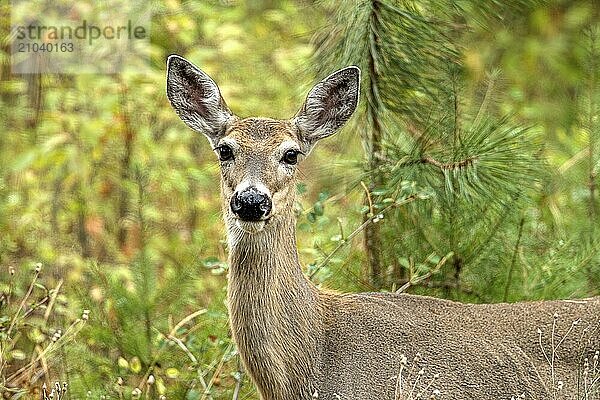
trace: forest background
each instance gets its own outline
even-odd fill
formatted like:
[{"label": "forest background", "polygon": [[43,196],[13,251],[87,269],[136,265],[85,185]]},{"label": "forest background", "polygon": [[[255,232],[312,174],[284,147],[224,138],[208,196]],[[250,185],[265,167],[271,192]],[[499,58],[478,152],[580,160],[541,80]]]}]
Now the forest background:
[{"label": "forest background", "polygon": [[0,308],[0,392],[6,398],[40,398],[43,384],[68,383],[67,398],[109,398],[234,399],[258,398],[242,368],[228,330],[225,296],[227,253],[220,211],[217,160],[204,138],[188,129],[173,112],[165,96],[165,58],[172,53],[183,55],[210,74],[218,83],[230,108],[239,116],[293,117],[312,85],[338,68],[353,64],[363,69],[360,110],[342,132],[320,144],[302,166],[297,213],[300,257],[315,284],[343,291],[397,290],[469,302],[491,302],[584,297],[600,294],[600,231],[598,192],[600,165],[600,4],[592,1],[362,0],[317,2],[300,0],[200,1],[153,1],[150,69],[127,64],[119,74],[12,74],[10,60],[10,4],[0,4]]}]

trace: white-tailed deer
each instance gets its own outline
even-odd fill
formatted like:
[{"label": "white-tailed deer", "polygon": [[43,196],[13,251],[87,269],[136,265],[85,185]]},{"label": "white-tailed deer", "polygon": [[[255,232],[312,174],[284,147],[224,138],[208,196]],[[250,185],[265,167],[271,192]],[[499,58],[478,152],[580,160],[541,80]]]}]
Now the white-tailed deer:
[{"label": "white-tailed deer", "polygon": [[421,398],[464,399],[599,399],[600,298],[508,304],[466,304],[415,295],[387,293],[341,294],[318,289],[303,275],[297,254],[293,205],[295,199],[297,166],[319,140],[334,134],[350,117],[357,106],[359,94],[359,68],[350,67],[337,71],[319,83],[311,90],[299,112],[290,121],[264,118],[238,118],[228,109],[215,82],[205,73],[178,55],[168,58],[167,95],[176,112],[189,127],[207,136],[220,161],[222,201],[230,254],[228,300],[232,333],[245,366],[264,400],[327,399],[365,399],[388,400]]}]

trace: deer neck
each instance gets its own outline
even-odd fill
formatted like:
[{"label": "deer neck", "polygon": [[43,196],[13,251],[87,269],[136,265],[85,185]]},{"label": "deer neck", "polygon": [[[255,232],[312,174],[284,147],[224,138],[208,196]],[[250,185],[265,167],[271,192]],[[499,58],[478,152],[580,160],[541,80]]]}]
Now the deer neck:
[{"label": "deer neck", "polygon": [[315,375],[320,332],[319,291],[303,274],[298,259],[295,235],[295,217],[291,211],[287,214],[274,217],[262,232],[251,234],[243,232],[232,223],[228,225],[228,236],[230,247],[230,266],[228,288],[229,309],[232,332],[243,361],[265,399],[296,398],[310,390],[310,384],[306,378]]},{"label": "deer neck", "polygon": [[298,287],[312,286],[302,273],[297,252],[295,232],[295,219],[292,213],[278,215],[272,219],[262,232],[254,233],[248,233],[243,231],[232,222],[227,221],[228,241],[230,249],[230,279],[242,283],[252,283],[258,285],[254,290],[264,287],[273,290],[273,285],[282,282],[292,285],[290,289]]}]

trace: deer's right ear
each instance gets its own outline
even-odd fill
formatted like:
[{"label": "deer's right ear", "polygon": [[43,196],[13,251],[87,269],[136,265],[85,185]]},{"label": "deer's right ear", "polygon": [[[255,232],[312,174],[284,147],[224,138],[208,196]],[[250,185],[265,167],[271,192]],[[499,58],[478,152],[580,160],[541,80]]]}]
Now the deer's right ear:
[{"label": "deer's right ear", "polygon": [[235,117],[228,108],[220,93],[218,86],[207,74],[182,57],[175,55],[170,55],[167,60],[167,97],[178,115],[189,127],[198,132],[205,134],[214,146],[225,133],[227,127]]}]

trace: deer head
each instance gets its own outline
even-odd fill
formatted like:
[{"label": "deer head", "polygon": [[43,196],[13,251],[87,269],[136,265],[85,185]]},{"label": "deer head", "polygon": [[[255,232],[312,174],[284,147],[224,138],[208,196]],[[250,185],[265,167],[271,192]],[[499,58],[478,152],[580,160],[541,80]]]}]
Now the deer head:
[{"label": "deer head", "polygon": [[238,118],[229,110],[215,82],[204,72],[182,57],[171,55],[167,62],[167,96],[178,115],[189,127],[207,137],[220,162],[223,209],[228,226],[234,226],[249,234],[262,231],[276,220],[292,213],[292,207],[295,196],[295,180],[298,165],[310,152],[317,141],[332,135],[342,127],[357,107],[359,92],[360,70],[353,66],[335,72],[317,84],[309,93],[303,105],[295,116],[288,120],[275,120],[267,118]]}]

